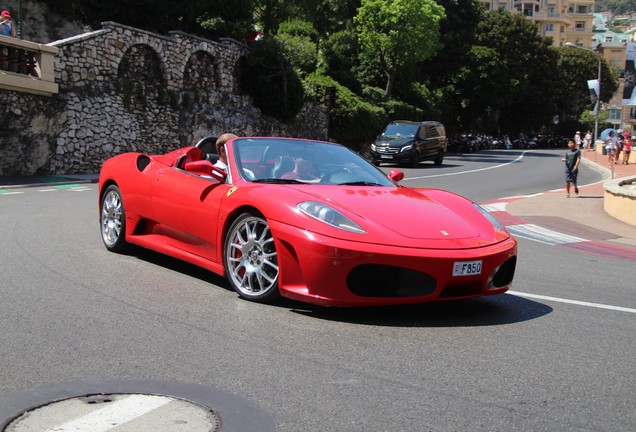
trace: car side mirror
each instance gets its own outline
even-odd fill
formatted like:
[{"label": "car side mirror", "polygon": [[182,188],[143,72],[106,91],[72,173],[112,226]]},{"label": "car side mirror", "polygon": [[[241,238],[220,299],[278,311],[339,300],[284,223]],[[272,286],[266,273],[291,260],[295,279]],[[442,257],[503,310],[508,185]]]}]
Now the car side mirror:
[{"label": "car side mirror", "polygon": [[392,169],[389,174],[388,177],[393,181],[397,183],[404,179],[404,173],[400,170],[396,169]]},{"label": "car side mirror", "polygon": [[184,168],[186,172],[201,176],[210,177],[222,183],[224,182],[227,176],[226,172],[212,165],[211,161],[203,160],[199,160],[197,161],[187,162]]}]

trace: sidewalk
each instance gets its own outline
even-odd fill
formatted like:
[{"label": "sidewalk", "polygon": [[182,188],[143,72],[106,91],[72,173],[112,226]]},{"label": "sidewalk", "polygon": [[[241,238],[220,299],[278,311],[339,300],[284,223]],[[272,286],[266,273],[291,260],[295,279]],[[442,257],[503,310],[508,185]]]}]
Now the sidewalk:
[{"label": "sidewalk", "polygon": [[[604,209],[604,182],[610,179],[611,175],[610,166],[607,162],[607,157],[600,154],[596,155],[596,163],[594,153],[585,153],[583,160],[583,169],[594,169],[599,171],[604,175],[604,180],[595,184],[579,186],[580,193],[577,198],[572,191],[572,198],[566,198],[565,185],[560,189],[546,192],[535,196],[527,197],[509,202],[506,207],[506,211],[511,215],[524,221],[565,234],[596,242],[607,242],[617,245],[636,247],[636,226],[625,223],[610,216]],[[632,163],[628,165],[614,164],[614,179],[626,177],[636,177],[636,164]]]},{"label": "sidewalk", "polygon": [[29,187],[35,187],[45,185],[51,186],[58,185],[92,183],[96,183],[98,180],[99,174],[78,174],[76,175],[58,175],[26,176],[0,176],[0,189],[7,189]]}]

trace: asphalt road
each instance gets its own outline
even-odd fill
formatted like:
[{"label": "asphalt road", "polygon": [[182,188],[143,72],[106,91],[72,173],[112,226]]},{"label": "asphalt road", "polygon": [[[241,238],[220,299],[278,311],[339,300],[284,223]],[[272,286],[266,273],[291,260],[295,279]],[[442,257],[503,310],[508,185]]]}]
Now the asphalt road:
[{"label": "asphalt road", "polygon": [[[636,314],[594,307],[599,304],[636,308],[633,263],[579,253],[521,239],[514,293],[476,300],[402,307],[363,309],[324,309],[286,301],[273,307],[239,300],[222,277],[142,249],[124,256],[106,252],[99,235],[96,184],[77,188],[27,188],[0,195],[0,263],[0,423],[14,394],[76,381],[141,380],[194,384],[227,391],[247,399],[271,414],[279,431],[593,431],[636,431]],[[491,151],[462,156],[449,156],[441,168],[425,162],[418,169],[405,169],[405,185],[440,187],[458,192],[478,202],[564,187],[560,152]],[[526,298],[515,293],[534,294],[588,303],[576,304]],[[584,169],[579,183],[599,181],[600,174]]]}]

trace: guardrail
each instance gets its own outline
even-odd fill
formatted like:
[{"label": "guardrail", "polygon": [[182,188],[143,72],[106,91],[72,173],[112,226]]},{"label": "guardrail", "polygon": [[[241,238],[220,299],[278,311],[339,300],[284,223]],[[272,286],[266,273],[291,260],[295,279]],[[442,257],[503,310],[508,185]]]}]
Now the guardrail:
[{"label": "guardrail", "polygon": [[59,48],[5,36],[0,36],[0,89],[12,90],[16,91],[49,96],[58,93],[60,87],[55,83],[54,70],[54,57],[59,52]]}]

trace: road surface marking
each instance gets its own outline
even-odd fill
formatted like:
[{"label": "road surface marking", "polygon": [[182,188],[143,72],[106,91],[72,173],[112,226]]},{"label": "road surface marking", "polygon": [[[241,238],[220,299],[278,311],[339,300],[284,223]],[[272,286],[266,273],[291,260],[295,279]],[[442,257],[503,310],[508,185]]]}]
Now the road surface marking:
[{"label": "road surface marking", "polygon": [[517,225],[512,225],[506,226],[507,230],[516,237],[518,237],[551,245],[562,245],[576,243],[587,242],[588,240],[581,238],[564,234],[532,224],[521,224]]},{"label": "road surface marking", "polygon": [[636,309],[608,305],[595,303],[572,300],[548,296],[538,295],[519,292],[513,291],[508,291],[508,293],[513,295],[535,299],[542,300],[552,301],[570,304],[609,310],[625,312],[632,313],[636,313]]},{"label": "road surface marking", "polygon": [[63,424],[46,430],[45,432],[81,432],[85,431],[98,432],[105,432],[114,428],[122,424],[144,415],[172,401],[171,399],[159,396],[143,395],[133,395],[110,403],[106,406],[102,408]]},{"label": "road surface marking", "polygon": [[430,178],[450,176],[460,175],[465,174],[484,171],[495,169],[510,165],[519,162],[524,156],[528,152],[524,151],[521,155],[512,161],[497,165],[472,170],[441,174],[432,175],[426,176],[412,177],[403,179],[402,181],[414,180]]}]

